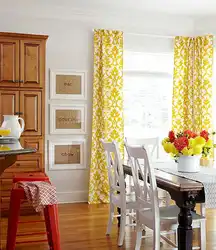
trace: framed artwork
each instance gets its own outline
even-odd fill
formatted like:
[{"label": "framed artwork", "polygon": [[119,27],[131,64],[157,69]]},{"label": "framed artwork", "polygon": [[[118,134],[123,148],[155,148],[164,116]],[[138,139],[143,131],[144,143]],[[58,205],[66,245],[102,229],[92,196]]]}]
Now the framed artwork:
[{"label": "framed artwork", "polygon": [[87,85],[87,71],[66,70],[50,70],[50,98],[53,99],[68,99],[85,100],[86,98],[86,94],[87,88],[86,83]]},{"label": "framed artwork", "polygon": [[86,167],[86,162],[85,158],[86,154],[86,140],[84,139],[77,139],[75,140],[56,140],[54,141],[50,140],[49,143],[49,170],[60,170],[79,169],[85,169]]},{"label": "framed artwork", "polygon": [[85,134],[86,132],[86,118],[87,114],[86,113],[86,109],[87,109],[85,104],[75,104],[71,105],[55,104],[51,104],[50,107],[50,133],[53,134]]}]

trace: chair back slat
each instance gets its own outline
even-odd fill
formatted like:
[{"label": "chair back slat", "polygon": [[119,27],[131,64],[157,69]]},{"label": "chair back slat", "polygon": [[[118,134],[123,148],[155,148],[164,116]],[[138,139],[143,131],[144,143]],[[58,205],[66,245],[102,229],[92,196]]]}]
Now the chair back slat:
[{"label": "chair back slat", "polygon": [[126,204],[125,184],[124,177],[123,166],[118,146],[117,142],[113,141],[114,142],[105,142],[105,140],[101,139],[105,152],[108,174],[110,190],[110,195],[115,194],[117,190],[119,193],[120,191],[123,200]]},{"label": "chair back slat", "polygon": [[150,156],[155,158],[154,156],[156,155],[157,160],[159,157],[159,137],[145,138],[134,138],[126,137],[125,140],[129,145],[136,146],[144,146],[146,150],[147,150],[150,155]]},{"label": "chair back slat", "polygon": [[128,153],[130,165],[132,169],[132,173],[135,189],[136,196],[137,200],[140,204],[141,208],[150,208],[152,211],[154,216],[159,216],[159,208],[158,193],[154,171],[154,169],[150,166],[147,152],[144,146],[132,146],[128,145],[127,141],[125,141],[125,145],[127,153]]}]

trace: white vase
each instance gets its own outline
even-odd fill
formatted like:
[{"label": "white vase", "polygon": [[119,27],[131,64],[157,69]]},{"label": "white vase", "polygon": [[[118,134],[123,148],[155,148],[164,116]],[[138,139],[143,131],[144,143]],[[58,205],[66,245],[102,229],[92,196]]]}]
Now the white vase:
[{"label": "white vase", "polygon": [[200,170],[200,161],[201,155],[196,155],[194,156],[181,156],[179,157],[177,167],[179,172],[183,172],[192,173],[199,172]]}]

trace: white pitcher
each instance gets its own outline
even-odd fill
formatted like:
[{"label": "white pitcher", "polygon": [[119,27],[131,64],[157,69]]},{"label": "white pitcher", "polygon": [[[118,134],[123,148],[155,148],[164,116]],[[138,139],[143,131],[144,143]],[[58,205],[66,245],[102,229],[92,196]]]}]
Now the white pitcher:
[{"label": "white pitcher", "polygon": [[[4,120],[2,124],[2,128],[6,128],[11,129],[11,132],[9,136],[14,137],[14,138],[19,139],[21,135],[21,134],[24,130],[25,124],[24,120],[16,115],[2,115],[4,116]],[[21,127],[19,121],[19,119],[21,122]]]}]

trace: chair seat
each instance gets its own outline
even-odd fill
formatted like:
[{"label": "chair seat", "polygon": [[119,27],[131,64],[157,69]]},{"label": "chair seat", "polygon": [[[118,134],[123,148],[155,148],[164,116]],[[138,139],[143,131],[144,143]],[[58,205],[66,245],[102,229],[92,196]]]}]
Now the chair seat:
[{"label": "chair seat", "polygon": [[[163,220],[176,220],[178,219],[178,215],[180,211],[179,207],[175,205],[171,205],[171,206],[164,207],[160,207],[159,209],[160,213],[160,219]],[[152,216],[152,212],[150,208],[149,210],[142,210],[140,211],[141,217],[142,215],[146,217],[147,216]],[[192,216],[193,220],[196,220],[205,219],[205,217],[194,212],[192,212]]]},{"label": "chair seat", "polygon": [[[137,208],[137,206],[136,197],[134,192],[133,192],[129,194],[126,194],[126,208],[128,209],[132,209]],[[112,201],[117,207],[121,207],[121,201],[122,199],[121,194],[112,194]]]},{"label": "chair seat", "polygon": [[[178,226],[178,215],[180,210],[178,206],[174,205],[170,206],[164,207],[160,207],[159,209],[160,215],[160,219],[161,225],[165,225],[163,224],[169,225],[171,230],[175,230]],[[151,209],[140,210],[139,212],[139,216],[140,220],[142,220],[144,224],[148,227],[148,222],[150,222],[153,218],[153,214]],[[195,221],[205,220],[205,217],[194,212],[192,212],[193,224],[197,222]],[[151,222],[150,225],[152,224]]]},{"label": "chair seat", "polygon": [[[180,211],[179,207],[175,205],[171,205],[173,206],[163,207],[161,207],[160,210],[160,217],[163,221],[164,218],[165,220],[170,219],[178,218],[178,215]],[[192,219],[195,220],[205,219],[205,217],[196,213],[197,212],[191,212],[192,216]]]}]

